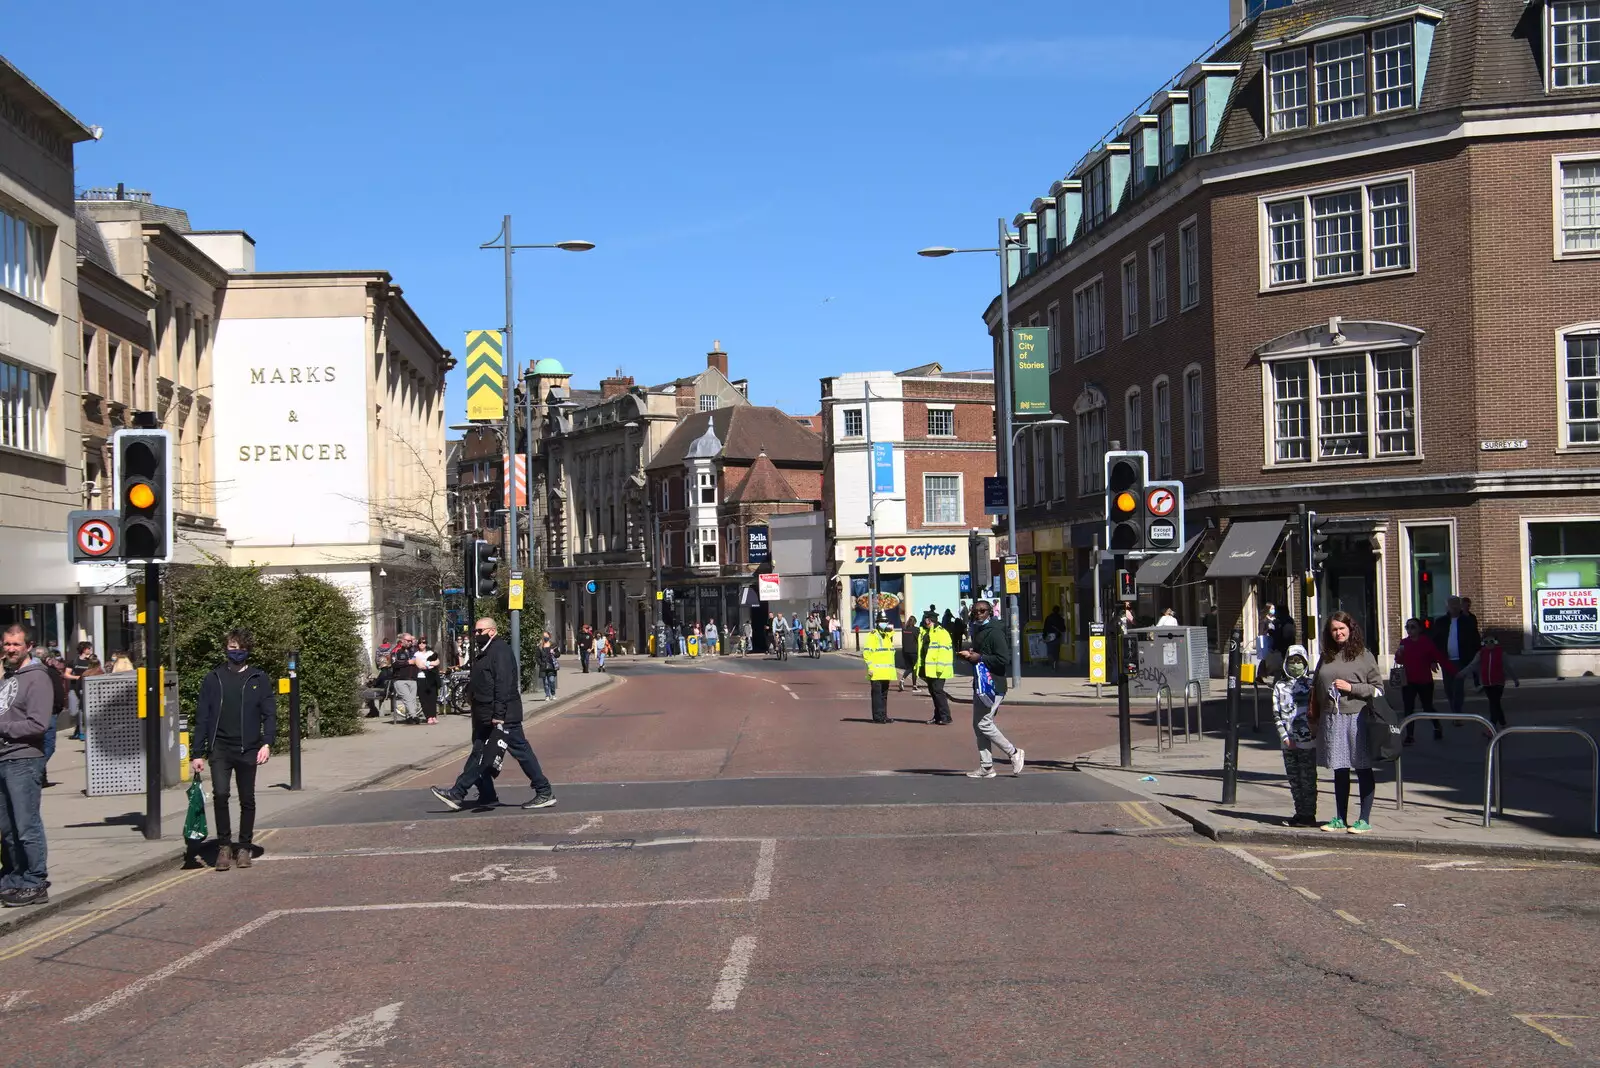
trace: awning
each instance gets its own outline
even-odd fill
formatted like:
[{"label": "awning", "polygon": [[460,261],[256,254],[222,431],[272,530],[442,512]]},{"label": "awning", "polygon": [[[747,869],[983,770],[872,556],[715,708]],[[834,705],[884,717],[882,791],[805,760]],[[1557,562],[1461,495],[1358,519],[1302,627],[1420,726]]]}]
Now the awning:
[{"label": "awning", "polygon": [[1266,568],[1285,526],[1284,520],[1235,522],[1229,527],[1221,547],[1212,561],[1206,575],[1206,579],[1229,578],[1251,578],[1259,576]]},{"label": "awning", "polygon": [[1146,558],[1139,569],[1135,581],[1138,586],[1164,586],[1191,558],[1203,534],[1194,534],[1178,552],[1166,553]]}]

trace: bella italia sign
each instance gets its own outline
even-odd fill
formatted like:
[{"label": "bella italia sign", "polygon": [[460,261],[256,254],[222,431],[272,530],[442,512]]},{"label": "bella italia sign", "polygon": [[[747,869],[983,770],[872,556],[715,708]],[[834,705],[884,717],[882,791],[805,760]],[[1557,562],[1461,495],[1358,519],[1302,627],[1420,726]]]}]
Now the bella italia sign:
[{"label": "bella italia sign", "polygon": [[1013,395],[1013,413],[1017,415],[1031,415],[1048,414],[1050,410],[1048,372],[1046,361],[1049,348],[1049,327],[1030,327],[1012,328],[1012,357],[1011,372]]}]

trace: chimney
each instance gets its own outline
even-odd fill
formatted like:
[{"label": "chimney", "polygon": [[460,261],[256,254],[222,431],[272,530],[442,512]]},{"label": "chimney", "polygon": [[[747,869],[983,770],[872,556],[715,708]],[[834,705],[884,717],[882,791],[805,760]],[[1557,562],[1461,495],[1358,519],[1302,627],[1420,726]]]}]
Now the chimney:
[{"label": "chimney", "polygon": [[720,349],[720,340],[714,340],[713,350],[707,354],[707,368],[715,368],[726,377],[728,373],[728,355]]},{"label": "chimney", "polygon": [[608,400],[626,393],[635,384],[633,376],[623,376],[619,367],[615,375],[600,381],[601,400]]}]

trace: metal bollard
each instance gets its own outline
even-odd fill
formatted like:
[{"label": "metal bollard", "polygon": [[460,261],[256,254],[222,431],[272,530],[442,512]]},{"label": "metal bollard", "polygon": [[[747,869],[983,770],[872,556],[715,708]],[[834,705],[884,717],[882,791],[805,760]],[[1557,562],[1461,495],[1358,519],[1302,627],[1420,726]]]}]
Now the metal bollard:
[{"label": "metal bollard", "polygon": [[[1157,748],[1159,753],[1164,748],[1174,748],[1173,724],[1174,705],[1171,689],[1164,683],[1159,687],[1156,697]],[[1162,712],[1165,708],[1165,745],[1163,741]]]}]

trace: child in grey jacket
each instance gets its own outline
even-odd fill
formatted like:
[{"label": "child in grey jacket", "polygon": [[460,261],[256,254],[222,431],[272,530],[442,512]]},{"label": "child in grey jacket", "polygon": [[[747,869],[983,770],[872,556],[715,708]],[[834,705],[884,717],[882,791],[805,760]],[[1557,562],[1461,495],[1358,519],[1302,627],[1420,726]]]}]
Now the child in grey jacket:
[{"label": "child in grey jacket", "polygon": [[1309,721],[1309,705],[1312,687],[1307,649],[1300,645],[1292,645],[1285,656],[1282,676],[1274,687],[1273,695],[1275,724],[1282,744],[1284,763],[1295,811],[1283,825],[1293,827],[1317,827],[1317,736]]}]

